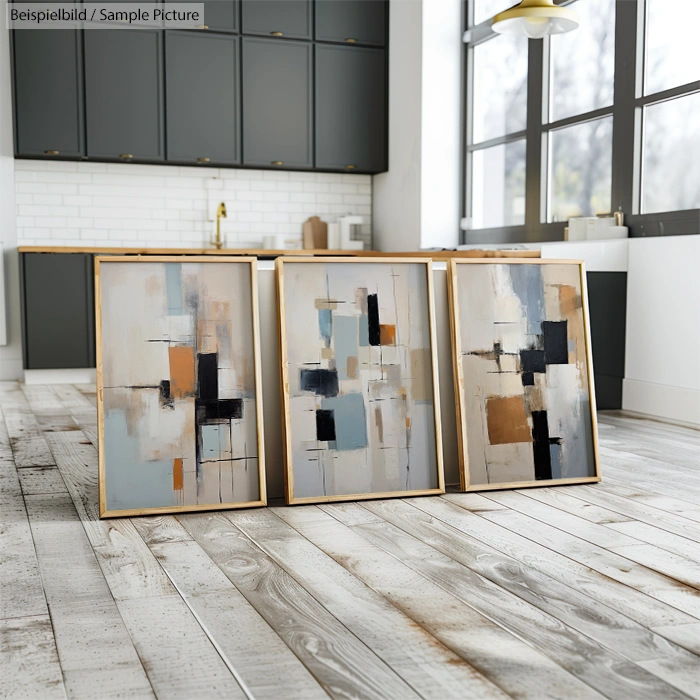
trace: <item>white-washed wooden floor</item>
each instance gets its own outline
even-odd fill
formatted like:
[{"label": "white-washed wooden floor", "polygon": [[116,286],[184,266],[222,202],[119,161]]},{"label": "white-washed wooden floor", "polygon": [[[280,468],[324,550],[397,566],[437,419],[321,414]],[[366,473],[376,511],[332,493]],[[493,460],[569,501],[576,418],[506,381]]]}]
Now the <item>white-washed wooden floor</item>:
[{"label": "white-washed wooden floor", "polygon": [[317,698],[560,699],[596,698],[664,700],[700,696],[700,435],[692,430],[608,414],[601,417],[602,484],[371,502],[103,521],[98,520],[95,386],[28,386],[0,384],[0,613],[0,696],[7,698],[258,698],[311,700]]}]

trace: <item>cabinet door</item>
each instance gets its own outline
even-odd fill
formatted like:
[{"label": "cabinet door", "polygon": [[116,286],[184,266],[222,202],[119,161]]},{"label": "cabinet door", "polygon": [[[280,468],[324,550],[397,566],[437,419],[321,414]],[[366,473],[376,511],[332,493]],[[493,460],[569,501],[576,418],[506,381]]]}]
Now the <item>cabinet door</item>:
[{"label": "cabinet door", "polygon": [[386,40],[387,12],[387,2],[383,0],[320,0],[315,3],[316,12],[315,39],[325,41],[352,43],[385,46]]},{"label": "cabinet door", "polygon": [[167,160],[188,161],[195,163],[235,164],[240,162],[239,133],[239,79],[238,38],[234,36],[201,32],[166,31],[166,42]]},{"label": "cabinet door", "polygon": [[81,34],[79,30],[64,29],[58,30],[42,30],[24,29],[13,32],[15,118],[15,151],[17,155],[78,156],[85,155],[83,111],[83,88]]},{"label": "cabinet door", "polygon": [[26,369],[51,369],[95,367],[93,261],[93,256],[89,254],[50,254],[31,253],[22,255],[24,361]]},{"label": "cabinet door", "polygon": [[385,51],[380,49],[324,45],[316,45],[315,92],[316,130],[315,135],[316,167],[354,172],[376,173],[386,170],[386,90]]},{"label": "cabinet door", "polygon": [[310,0],[250,0],[242,0],[242,32],[248,34],[257,34],[304,39],[310,39],[312,34],[312,6]]},{"label": "cabinet door", "polygon": [[312,166],[312,45],[308,43],[270,39],[243,38],[242,68],[243,162],[250,165],[307,168]]},{"label": "cabinet door", "polygon": [[87,153],[89,157],[131,160],[157,161],[164,159],[162,31],[149,29],[85,30],[85,62]]},{"label": "cabinet door", "polygon": [[238,0],[205,0],[204,5],[204,23],[209,30],[217,32],[239,32],[238,22],[239,4]]}]

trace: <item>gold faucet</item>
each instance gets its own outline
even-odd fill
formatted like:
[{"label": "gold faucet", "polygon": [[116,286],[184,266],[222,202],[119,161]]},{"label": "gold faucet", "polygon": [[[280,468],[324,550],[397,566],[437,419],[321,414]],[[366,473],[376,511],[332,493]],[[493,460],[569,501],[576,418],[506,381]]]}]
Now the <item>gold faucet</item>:
[{"label": "gold faucet", "polygon": [[218,249],[221,249],[223,246],[223,242],[221,236],[221,217],[226,218],[227,216],[226,208],[225,203],[221,202],[218,206],[217,211],[217,216],[216,239],[210,242]]}]

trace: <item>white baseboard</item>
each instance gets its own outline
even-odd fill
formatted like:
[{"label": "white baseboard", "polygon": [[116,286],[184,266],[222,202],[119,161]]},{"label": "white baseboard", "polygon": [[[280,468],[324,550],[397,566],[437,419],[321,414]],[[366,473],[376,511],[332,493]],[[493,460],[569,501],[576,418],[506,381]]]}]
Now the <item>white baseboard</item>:
[{"label": "white baseboard", "polygon": [[83,384],[94,383],[96,379],[95,368],[86,368],[82,369],[64,369],[24,370],[24,382],[29,385],[44,384]]},{"label": "white baseboard", "polygon": [[624,379],[622,409],[628,411],[682,423],[695,427],[700,427],[700,391],[628,379]]}]

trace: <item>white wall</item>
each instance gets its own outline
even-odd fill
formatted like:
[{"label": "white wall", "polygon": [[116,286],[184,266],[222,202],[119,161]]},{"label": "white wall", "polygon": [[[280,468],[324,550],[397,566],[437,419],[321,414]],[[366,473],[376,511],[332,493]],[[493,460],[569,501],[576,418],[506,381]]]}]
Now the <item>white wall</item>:
[{"label": "white wall", "polygon": [[302,224],[309,216],[318,215],[325,221],[334,222],[340,215],[357,214],[366,218],[362,230],[369,242],[371,227],[371,176],[359,175],[184,167],[166,165],[114,164],[60,161],[16,160],[15,165],[18,245],[81,246],[203,247],[207,245],[215,230],[214,213],[219,202],[224,201],[227,207],[227,218],[222,220],[221,231],[229,247],[260,247],[265,234],[285,234],[290,246],[300,242]]},{"label": "white wall", "polygon": [[373,177],[374,240],[376,248],[387,251],[413,250],[425,247],[453,247],[459,243],[459,221],[461,142],[460,138],[462,25],[460,0],[391,0],[389,30],[389,171]]},{"label": "white wall", "polygon": [[700,259],[700,235],[689,236],[637,238],[629,240],[625,378],[623,386],[623,409],[693,424],[700,426],[700,275],[697,270]]},{"label": "white wall", "polygon": [[[4,23],[0,32],[0,238],[4,248],[5,298],[7,321],[7,336],[8,344],[0,347],[0,380],[21,378],[22,374],[21,343],[21,331],[19,305],[19,282],[17,248],[15,225],[14,178],[14,165],[10,60],[9,33],[5,28]],[[6,17],[6,0],[0,0],[0,17]]]}]

